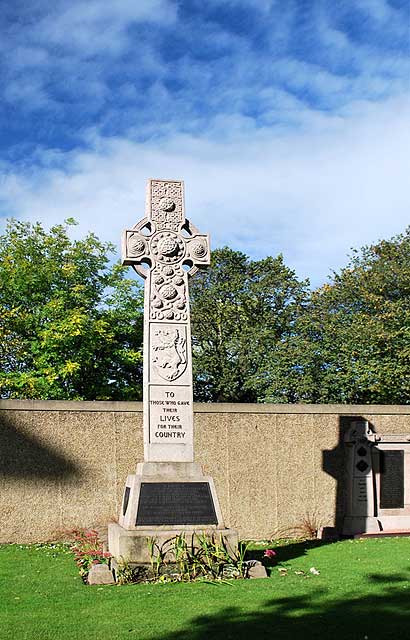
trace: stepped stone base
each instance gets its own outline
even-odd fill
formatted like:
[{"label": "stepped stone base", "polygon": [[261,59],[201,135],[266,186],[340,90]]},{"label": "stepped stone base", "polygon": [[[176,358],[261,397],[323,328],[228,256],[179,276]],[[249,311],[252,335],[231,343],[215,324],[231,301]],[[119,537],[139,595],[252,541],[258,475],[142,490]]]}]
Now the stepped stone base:
[{"label": "stepped stone base", "polygon": [[406,516],[390,516],[368,517],[346,517],[344,522],[343,535],[364,536],[373,536],[404,535],[408,535],[410,528],[410,518],[407,514]]},{"label": "stepped stone base", "polygon": [[108,546],[110,552],[118,562],[125,561],[132,564],[141,564],[146,565],[150,564],[151,559],[147,540],[150,538],[155,538],[156,544],[160,547],[165,546],[167,542],[178,534],[184,533],[188,544],[195,543],[195,534],[206,534],[218,541],[222,539],[225,543],[228,551],[234,554],[238,548],[238,535],[236,531],[232,529],[220,529],[208,527],[199,527],[194,529],[192,526],[188,527],[181,526],[177,528],[154,527],[136,530],[127,530],[116,523],[110,523],[108,527]]},{"label": "stepped stone base", "polygon": [[[184,534],[188,545],[195,545],[195,534],[205,534],[218,542],[223,540],[229,552],[234,553],[238,550],[238,535],[236,531],[225,527],[213,479],[204,475],[199,464],[191,462],[145,462],[137,465],[136,475],[128,476],[124,493],[122,508],[118,524],[112,522],[108,528],[108,549],[117,561],[123,560],[133,564],[150,564],[150,557],[147,539],[153,538],[159,548],[166,548],[168,541],[179,534]],[[168,560],[173,560],[169,554]]]}]

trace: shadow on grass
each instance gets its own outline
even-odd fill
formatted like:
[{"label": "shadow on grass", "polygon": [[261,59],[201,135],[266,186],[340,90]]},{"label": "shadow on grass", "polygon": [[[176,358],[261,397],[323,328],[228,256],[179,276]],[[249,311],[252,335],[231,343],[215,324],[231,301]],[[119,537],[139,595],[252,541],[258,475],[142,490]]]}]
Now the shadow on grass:
[{"label": "shadow on grass", "polygon": [[[273,542],[271,544],[267,544],[266,548],[274,549],[276,553],[275,560],[275,566],[284,562],[306,555],[307,552],[312,549],[325,546],[332,543],[332,541],[315,540],[305,540],[292,543],[282,546],[278,545]],[[263,562],[265,549],[250,549],[246,551],[245,558],[246,560],[255,559]]]},{"label": "shadow on grass", "polygon": [[326,591],[317,589],[309,595],[273,599],[265,602],[258,611],[247,613],[236,607],[227,608],[215,616],[203,616],[192,619],[188,628],[167,636],[158,636],[157,640],[251,640],[267,639],[282,640],[331,638],[333,640],[385,640],[392,638],[408,637],[410,622],[409,597],[410,584],[405,576],[396,578],[392,587],[386,576],[369,576],[369,582],[379,584],[382,592],[366,595],[360,594],[348,600],[325,599]]}]

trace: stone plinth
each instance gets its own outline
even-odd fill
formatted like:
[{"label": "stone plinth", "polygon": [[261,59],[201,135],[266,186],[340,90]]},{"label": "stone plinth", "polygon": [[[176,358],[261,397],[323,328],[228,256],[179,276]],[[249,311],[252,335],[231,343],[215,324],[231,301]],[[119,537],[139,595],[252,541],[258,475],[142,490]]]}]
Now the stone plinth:
[{"label": "stone plinth", "polygon": [[178,531],[181,525],[188,528],[195,529],[199,526],[207,526],[220,529],[224,528],[222,516],[213,481],[211,477],[203,475],[200,466],[194,463],[138,463],[136,475],[128,476],[124,493],[121,513],[118,524],[128,530],[136,530],[149,526],[163,526]]},{"label": "stone plinth", "polygon": [[122,510],[118,524],[109,525],[109,549],[116,559],[122,558],[128,562],[139,564],[149,563],[147,539],[154,537],[159,545],[181,533],[191,538],[196,533],[205,533],[209,535],[222,536],[231,550],[237,549],[238,537],[236,532],[225,528],[213,480],[211,477],[203,475],[200,465],[193,463],[162,463],[145,462],[137,464],[137,474],[128,476],[123,498]]}]

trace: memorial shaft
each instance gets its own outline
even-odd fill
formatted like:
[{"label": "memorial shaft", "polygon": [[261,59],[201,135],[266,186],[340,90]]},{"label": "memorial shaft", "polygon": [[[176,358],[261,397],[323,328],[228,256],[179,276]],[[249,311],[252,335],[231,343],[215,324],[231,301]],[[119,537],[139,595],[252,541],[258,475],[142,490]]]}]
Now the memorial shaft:
[{"label": "memorial shaft", "polygon": [[144,459],[148,462],[193,462],[193,414],[191,336],[188,281],[197,270],[210,264],[209,236],[202,234],[185,216],[183,181],[149,180],[147,185],[145,217],[132,228],[124,232],[122,252],[124,265],[131,265],[145,280],[144,309]]}]

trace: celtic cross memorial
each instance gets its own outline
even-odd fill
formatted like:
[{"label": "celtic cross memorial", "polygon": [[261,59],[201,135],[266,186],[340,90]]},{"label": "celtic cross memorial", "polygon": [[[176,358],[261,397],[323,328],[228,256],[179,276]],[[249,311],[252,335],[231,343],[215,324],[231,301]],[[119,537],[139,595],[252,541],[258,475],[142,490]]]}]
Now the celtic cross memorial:
[{"label": "celtic cross memorial", "polygon": [[190,278],[198,269],[210,264],[209,236],[201,233],[185,216],[183,181],[151,180],[147,184],[145,217],[132,228],[124,231],[122,248],[123,264],[132,266],[145,280],[144,307],[144,372],[143,407],[144,461],[137,463],[136,473],[127,477],[118,523],[110,523],[108,527],[108,546],[114,558],[137,564],[150,563],[146,540],[154,537],[158,544],[168,544],[170,539],[179,533],[192,536],[192,544],[197,532],[221,535],[232,550],[238,547],[237,531],[225,528],[212,476],[204,475],[200,464],[194,462],[191,339],[188,283]]},{"label": "celtic cross memorial", "polygon": [[147,185],[145,217],[132,228],[124,232],[122,250],[123,264],[132,266],[145,280],[144,309],[144,461],[193,462],[193,421],[191,340],[188,283],[190,277],[200,268],[210,264],[209,235],[201,233],[185,216],[183,181],[149,180]]}]

